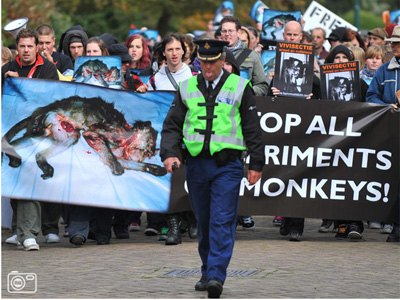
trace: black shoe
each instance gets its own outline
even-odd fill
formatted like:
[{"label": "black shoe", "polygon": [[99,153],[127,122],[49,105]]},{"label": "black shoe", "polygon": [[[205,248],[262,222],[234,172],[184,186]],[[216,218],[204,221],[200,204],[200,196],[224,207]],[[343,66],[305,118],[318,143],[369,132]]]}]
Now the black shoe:
[{"label": "black shoe", "polygon": [[110,244],[110,240],[98,240],[97,243],[97,245],[106,245]]},{"label": "black shoe", "polygon": [[117,239],[129,239],[129,231],[127,226],[125,227],[114,227],[114,232]]},{"label": "black shoe", "polygon": [[208,298],[220,298],[220,296],[223,290],[223,285],[221,280],[217,278],[212,278],[207,282],[207,286]]},{"label": "black shoe", "polygon": [[198,238],[197,223],[190,223],[189,226],[188,230],[189,234],[189,237],[192,239],[196,239]]},{"label": "black shoe", "polygon": [[286,218],[282,218],[281,224],[280,227],[280,234],[284,236],[288,235],[290,232],[290,219]]},{"label": "black shoe", "polygon": [[179,217],[176,213],[172,215],[168,215],[167,217],[167,221],[169,229],[165,243],[167,245],[177,245],[182,243],[181,236],[181,234],[179,224]]},{"label": "black shoe", "polygon": [[300,242],[301,240],[302,234],[301,234],[297,231],[294,231],[290,232],[290,237],[289,241],[293,241]]},{"label": "black shoe", "polygon": [[347,236],[350,239],[354,240],[358,240],[362,239],[362,236],[359,228],[357,224],[350,224]]},{"label": "black shoe", "polygon": [[80,235],[76,235],[74,236],[70,239],[70,243],[75,244],[73,245],[79,246],[83,245],[85,243],[86,239],[84,236]]},{"label": "black shoe", "polygon": [[387,242],[398,242],[396,243],[400,242],[400,230],[399,226],[397,226],[395,225],[392,230],[392,231],[389,235],[386,241]]},{"label": "black shoe", "polygon": [[206,291],[207,289],[207,277],[206,275],[202,275],[200,280],[195,284],[195,290],[198,291]]}]

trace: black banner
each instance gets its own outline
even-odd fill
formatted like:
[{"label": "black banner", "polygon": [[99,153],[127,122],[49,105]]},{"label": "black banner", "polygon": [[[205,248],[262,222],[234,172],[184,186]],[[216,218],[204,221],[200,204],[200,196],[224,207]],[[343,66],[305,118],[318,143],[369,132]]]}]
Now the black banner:
[{"label": "black banner", "polygon": [[[243,178],[240,193],[240,202],[239,213],[243,215],[281,215],[289,217],[304,217],[338,219],[392,221],[399,190],[399,113],[391,107],[366,103],[346,102],[285,98],[257,97],[260,120],[265,146],[265,165],[261,180],[253,186],[248,186],[247,178]],[[184,180],[185,172],[183,167],[172,177],[171,198],[169,212],[191,210],[186,192]]]}]

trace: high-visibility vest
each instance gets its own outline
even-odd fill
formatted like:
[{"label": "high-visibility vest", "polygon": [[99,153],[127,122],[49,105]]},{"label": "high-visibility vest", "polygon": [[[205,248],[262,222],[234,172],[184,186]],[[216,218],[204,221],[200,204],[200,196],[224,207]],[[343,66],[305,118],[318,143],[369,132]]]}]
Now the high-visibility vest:
[{"label": "high-visibility vest", "polygon": [[234,74],[230,74],[215,99],[214,114],[211,116],[207,116],[206,107],[206,100],[204,96],[197,87],[198,82],[196,76],[182,82],[180,88],[181,99],[188,109],[183,127],[183,140],[189,152],[192,156],[197,156],[201,151],[203,147],[205,138],[205,134],[199,134],[199,130],[204,132],[206,129],[207,119],[212,119],[212,131],[209,150],[211,155],[224,149],[246,150],[246,146],[244,141],[241,124],[241,118],[239,109],[245,88],[249,81]]}]

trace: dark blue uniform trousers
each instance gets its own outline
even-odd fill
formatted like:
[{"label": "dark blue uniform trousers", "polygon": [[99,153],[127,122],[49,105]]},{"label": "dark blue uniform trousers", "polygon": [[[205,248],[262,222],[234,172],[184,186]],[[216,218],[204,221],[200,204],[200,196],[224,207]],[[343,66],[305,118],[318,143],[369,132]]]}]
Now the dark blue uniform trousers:
[{"label": "dark blue uniform trousers", "polygon": [[218,167],[214,158],[194,157],[189,156],[187,160],[186,175],[190,199],[193,210],[198,223],[198,248],[202,263],[201,271],[202,275],[206,275],[208,280],[215,277],[224,282],[226,278],[226,271],[232,255],[235,238],[236,224],[236,218],[238,209],[240,184],[243,177],[243,166],[240,160],[233,161],[229,161],[226,166]]}]

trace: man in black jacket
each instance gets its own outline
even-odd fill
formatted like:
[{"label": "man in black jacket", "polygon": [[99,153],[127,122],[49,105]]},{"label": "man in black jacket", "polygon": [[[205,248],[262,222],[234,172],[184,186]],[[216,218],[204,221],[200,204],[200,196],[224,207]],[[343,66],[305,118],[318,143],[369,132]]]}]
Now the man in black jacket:
[{"label": "man in black jacket", "polygon": [[[39,42],[37,33],[31,29],[22,29],[17,35],[16,40],[18,55],[15,59],[9,62],[2,67],[2,75],[3,87],[5,77],[18,77],[37,78],[54,80],[58,80],[58,76],[57,69],[54,64],[41,56],[37,51]],[[41,208],[40,202],[29,200],[18,200],[12,199],[11,203],[15,217],[15,222],[17,238],[17,243],[22,244],[23,248],[28,251],[33,250],[39,250],[39,246],[35,240],[41,229],[41,210],[57,210],[57,205],[50,203],[43,203]],[[44,231],[43,233],[46,237],[46,242],[59,242],[58,233],[58,221],[61,211],[56,214],[49,213],[56,221],[50,223],[56,223],[54,230],[48,227],[48,232]]]}]

